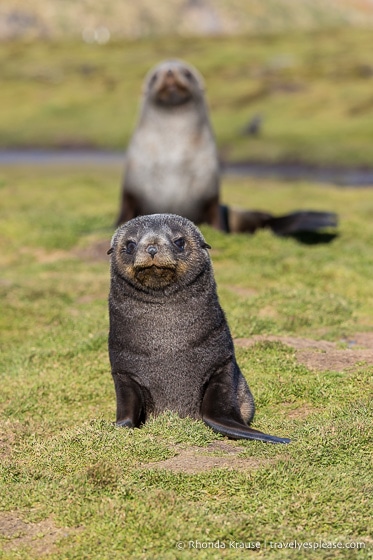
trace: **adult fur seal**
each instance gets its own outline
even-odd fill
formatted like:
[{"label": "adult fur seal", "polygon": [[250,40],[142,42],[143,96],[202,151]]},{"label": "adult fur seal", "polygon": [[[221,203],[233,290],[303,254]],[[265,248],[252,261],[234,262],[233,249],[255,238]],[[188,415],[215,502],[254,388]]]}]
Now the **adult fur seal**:
[{"label": "adult fur seal", "polygon": [[117,226],[136,216],[158,212],[181,214],[196,223],[207,223],[220,228],[219,193],[219,161],[204,96],[202,77],[194,68],[180,61],[168,61],[162,63],[152,70],[145,79],[143,100],[139,122],[127,150],[125,175],[122,192],[121,210],[117,222]]},{"label": "adult fur seal", "polygon": [[223,312],[219,303],[207,244],[198,228],[186,218],[168,214],[156,214],[134,218],[117,230],[111,243],[111,286],[109,298],[110,329],[109,336],[109,353],[117,403],[116,423],[120,426],[137,427],[152,414],[156,415],[166,410],[176,411],[180,416],[201,419],[214,430],[233,439],[251,439],[277,443],[289,443],[289,439],[268,435],[247,426],[254,416],[254,401],[249,388],[236,362],[232,338]]},{"label": "adult fur seal", "polygon": [[325,227],[338,225],[335,213],[307,211],[297,212],[277,217],[267,212],[234,209],[220,204],[220,169],[218,155],[204,94],[203,79],[196,69],[182,61],[172,60],[160,63],[148,73],[143,86],[143,99],[139,121],[128,147],[126,161],[126,169],[122,188],[120,209],[117,226],[139,215],[158,213],[173,213],[181,215],[198,224],[205,223],[226,232],[244,232],[253,233],[259,228],[269,228],[279,235],[293,234],[302,231],[314,231]]}]

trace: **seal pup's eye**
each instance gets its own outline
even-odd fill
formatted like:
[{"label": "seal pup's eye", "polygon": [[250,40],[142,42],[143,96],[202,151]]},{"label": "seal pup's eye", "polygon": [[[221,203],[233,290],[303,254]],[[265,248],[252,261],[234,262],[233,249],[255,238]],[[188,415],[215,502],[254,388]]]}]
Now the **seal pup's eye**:
[{"label": "seal pup's eye", "polygon": [[134,251],[136,247],[136,243],[134,241],[130,240],[126,243],[124,250],[127,254],[133,254]]},{"label": "seal pup's eye", "polygon": [[174,240],[174,244],[175,244],[179,251],[183,251],[185,246],[185,239],[183,237],[177,238],[179,239]]}]

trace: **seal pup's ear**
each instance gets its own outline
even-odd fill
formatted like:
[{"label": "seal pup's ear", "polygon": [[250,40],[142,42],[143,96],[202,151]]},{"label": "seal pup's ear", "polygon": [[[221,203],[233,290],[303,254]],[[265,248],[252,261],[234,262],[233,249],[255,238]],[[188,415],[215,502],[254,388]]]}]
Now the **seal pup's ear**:
[{"label": "seal pup's ear", "polygon": [[114,249],[114,240],[116,236],[118,229],[117,232],[116,230],[112,236],[110,244],[110,248],[107,252],[107,255],[109,255],[113,253]]}]

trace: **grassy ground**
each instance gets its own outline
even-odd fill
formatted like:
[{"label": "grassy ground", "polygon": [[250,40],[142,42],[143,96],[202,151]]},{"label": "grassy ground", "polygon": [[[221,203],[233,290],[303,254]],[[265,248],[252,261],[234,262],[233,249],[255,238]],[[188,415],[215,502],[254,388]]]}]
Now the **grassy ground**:
[{"label": "grassy ground", "polygon": [[[136,123],[142,81],[148,69],[161,60],[172,57],[182,58],[197,66],[205,78],[212,119],[222,157],[233,160],[290,161],[299,160],[314,163],[334,163],[344,165],[372,165],[373,117],[371,42],[371,30],[337,29],[308,33],[217,38],[166,38],[111,43],[104,45],[75,43],[37,42],[3,43],[0,53],[2,84],[0,91],[0,147],[26,146],[39,147],[83,146],[124,149]],[[257,137],[242,135],[242,131],[253,116],[259,114],[263,116],[262,133]]]},{"label": "grassy ground", "polygon": [[[224,186],[224,198],[229,203],[281,213],[298,208],[335,209],[341,216],[339,236],[329,244],[307,245],[262,231],[254,236],[226,236],[205,227],[202,231],[213,247],[212,255],[221,300],[235,339],[266,335],[253,346],[239,345],[236,354],[257,401],[256,428],[293,438],[290,446],[275,446],[254,442],[231,442],[210,432],[202,423],[165,414],[139,430],[114,429],[115,400],[107,354],[109,266],[105,251],[109,243],[118,200],[119,170],[10,169],[1,172],[0,262],[2,311],[0,317],[2,334],[0,411],[1,421],[0,546],[4,560],[47,558],[53,559],[186,558],[202,558],[238,558],[237,546],[258,546],[257,558],[310,558],[308,543],[347,546],[362,541],[365,550],[330,548],[317,551],[320,558],[372,558],[372,477],[369,468],[372,409],[371,394],[372,362],[361,360],[348,367],[309,368],[300,361],[294,347],[267,338],[272,335],[334,341],[336,350],[352,356],[347,342],[365,331],[373,332],[373,281],[372,277],[373,191],[310,185],[230,180]],[[297,541],[307,547],[297,551],[289,547]]]}]

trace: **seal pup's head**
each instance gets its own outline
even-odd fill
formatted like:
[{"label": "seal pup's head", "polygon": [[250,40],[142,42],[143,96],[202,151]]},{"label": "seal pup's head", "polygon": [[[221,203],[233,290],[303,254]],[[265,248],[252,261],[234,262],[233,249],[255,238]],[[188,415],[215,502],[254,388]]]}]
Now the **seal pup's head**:
[{"label": "seal pup's head", "polygon": [[119,276],[128,284],[141,291],[152,292],[175,292],[192,283],[205,271],[211,269],[211,261],[207,250],[211,247],[206,243],[199,229],[189,220],[180,216],[171,214],[154,214],[137,217],[129,221],[119,228],[114,234],[108,254],[111,254],[112,278]]},{"label": "seal pup's head", "polygon": [[147,103],[152,103],[155,105],[170,109],[184,105],[190,102],[204,102],[204,89],[203,78],[195,68],[180,60],[171,60],[162,62],[150,70],[145,79],[144,86],[144,95]]}]

